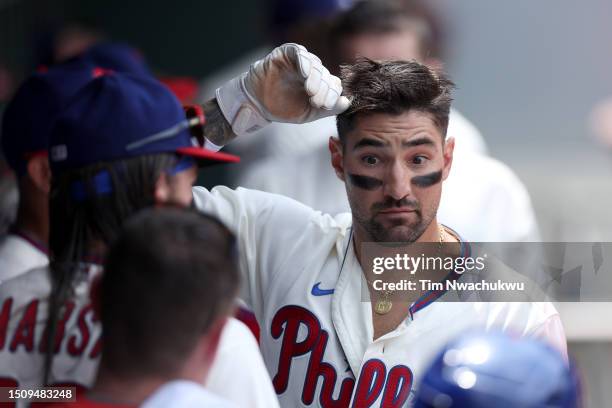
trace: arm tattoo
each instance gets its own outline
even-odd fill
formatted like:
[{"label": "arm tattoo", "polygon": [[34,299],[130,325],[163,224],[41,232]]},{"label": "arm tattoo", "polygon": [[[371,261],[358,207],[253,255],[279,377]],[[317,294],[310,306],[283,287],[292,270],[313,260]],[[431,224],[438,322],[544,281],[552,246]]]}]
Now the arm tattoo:
[{"label": "arm tattoo", "polygon": [[224,146],[236,137],[232,130],[231,126],[223,115],[217,103],[216,99],[212,99],[202,104],[206,120],[203,128],[205,137],[211,142],[218,146]]}]

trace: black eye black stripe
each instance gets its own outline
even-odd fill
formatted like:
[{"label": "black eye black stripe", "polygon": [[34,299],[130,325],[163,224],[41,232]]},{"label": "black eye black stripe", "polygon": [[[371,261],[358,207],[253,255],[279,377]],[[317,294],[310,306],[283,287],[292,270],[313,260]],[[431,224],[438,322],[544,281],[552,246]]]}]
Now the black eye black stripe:
[{"label": "black eye black stripe", "polygon": [[382,180],[375,178],[367,176],[353,174],[349,172],[349,181],[355,186],[362,189],[369,190],[374,190],[380,188],[383,184]]},{"label": "black eye black stripe", "polygon": [[424,188],[429,187],[436,184],[440,182],[442,178],[442,170],[439,171],[420,176],[416,176],[411,179],[411,183],[415,186]]},{"label": "black eye black stripe", "polygon": [[[379,179],[372,177],[348,173],[349,181],[356,187],[367,190],[374,190],[382,187],[383,181]],[[411,184],[417,187],[425,188],[432,186],[440,182],[442,178],[442,170],[441,170],[420,176],[416,176],[411,179]]]}]

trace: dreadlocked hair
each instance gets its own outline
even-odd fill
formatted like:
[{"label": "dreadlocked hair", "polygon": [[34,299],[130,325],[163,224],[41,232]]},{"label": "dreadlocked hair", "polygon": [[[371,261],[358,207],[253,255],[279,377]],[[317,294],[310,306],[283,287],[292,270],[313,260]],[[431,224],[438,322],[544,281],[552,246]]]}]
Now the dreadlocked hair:
[{"label": "dreadlocked hair", "polygon": [[[66,302],[74,296],[74,286],[83,270],[82,263],[87,255],[92,243],[99,242],[107,246],[114,241],[126,219],[138,211],[154,204],[155,185],[161,173],[173,167],[178,161],[178,156],[174,154],[153,154],[109,162],[102,162],[78,169],[65,172],[52,180],[49,206],[50,220],[49,246],[51,254],[50,258],[51,292],[45,341],[44,384],[50,384],[53,359],[61,340],[56,338],[58,321]],[[106,171],[110,176],[112,192],[105,194],[96,194],[93,181],[95,176]],[[73,192],[75,182],[84,186],[85,198],[75,199]]]}]

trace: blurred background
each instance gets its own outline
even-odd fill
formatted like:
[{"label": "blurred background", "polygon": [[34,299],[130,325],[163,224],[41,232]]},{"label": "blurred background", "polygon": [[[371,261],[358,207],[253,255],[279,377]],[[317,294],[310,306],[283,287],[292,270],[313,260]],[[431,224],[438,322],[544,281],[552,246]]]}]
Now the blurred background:
[{"label": "blurred background", "polygon": [[[421,59],[440,63],[457,84],[455,108],[475,127],[478,141],[471,153],[494,159],[498,170],[472,169],[473,178],[463,181],[443,211],[451,215],[453,208],[470,208],[471,186],[499,170],[510,182],[485,191],[499,213],[517,199],[526,210],[526,217],[505,210],[506,225],[500,228],[492,221],[477,222],[481,231],[466,233],[471,240],[583,242],[612,241],[612,48],[612,3],[608,0],[556,0],[493,2],[486,0],[430,0],[406,20],[413,31],[427,37],[426,47],[420,49]],[[354,1],[287,0],[210,2],[187,0],[179,2],[155,1],[0,0],[0,109],[5,105],[22,79],[35,70],[75,56],[98,42],[117,41],[129,44],[144,58],[152,71],[170,85],[185,102],[199,102],[211,96],[218,85],[242,71],[276,45],[286,41],[301,42],[321,57],[331,71],[337,72],[337,64],[350,61],[347,43],[340,44],[339,36],[372,35],[380,40],[395,28],[382,26],[358,31],[359,15],[338,24],[338,14],[347,12]],[[324,142],[334,132],[333,122],[300,129],[280,126],[229,148],[244,157],[241,166],[206,169],[200,177],[202,185],[244,185],[283,193],[283,183],[294,184],[297,177],[317,178],[316,171],[332,173],[326,162]],[[570,351],[582,371],[588,407],[609,407],[612,396],[612,306],[606,303],[558,303],[570,343]],[[16,198],[9,170],[0,165],[1,222],[8,225]],[[523,222],[525,217],[533,220],[522,235],[486,235],[487,230],[510,230]],[[333,203],[311,202],[312,197],[302,197],[304,202],[334,213]],[[327,185],[313,185],[313,195],[326,195]],[[266,184],[280,169],[287,178]],[[521,191],[507,195],[504,188]],[[309,186],[298,183],[302,194]],[[330,191],[340,187],[330,184]]]}]

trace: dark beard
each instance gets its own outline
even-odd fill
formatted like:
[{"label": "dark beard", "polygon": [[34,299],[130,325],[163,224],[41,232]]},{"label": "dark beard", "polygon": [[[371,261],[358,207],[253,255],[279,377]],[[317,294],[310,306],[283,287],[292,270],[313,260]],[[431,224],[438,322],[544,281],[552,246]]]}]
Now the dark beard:
[{"label": "dark beard", "polygon": [[[369,219],[364,223],[360,222],[361,225],[370,237],[373,242],[396,242],[413,243],[422,235],[427,228],[429,224],[424,222],[420,213],[417,213],[418,217],[418,220],[409,224],[402,223],[401,221],[394,222],[394,225],[385,227],[380,223],[374,219]],[[400,234],[394,234],[394,228],[405,226],[405,232]]]},{"label": "dark beard", "polygon": [[[431,222],[431,220],[424,220],[420,206],[418,202],[413,200],[403,199],[398,201],[389,199],[384,202],[374,204],[371,209],[370,214],[376,214],[380,211],[396,207],[407,207],[415,210],[417,220],[408,224],[404,223],[400,220],[396,221],[390,226],[384,226],[373,217],[369,218],[363,216],[357,212],[353,211],[353,215],[356,222],[365,230],[371,241],[376,242],[398,242],[413,243],[423,234]],[[393,230],[397,227],[405,227],[404,232],[398,235]]]}]

